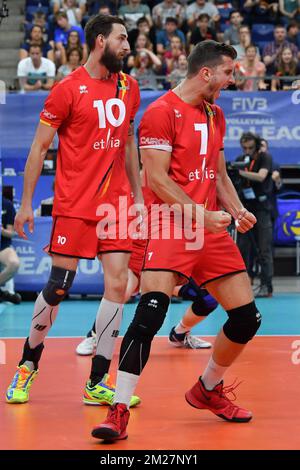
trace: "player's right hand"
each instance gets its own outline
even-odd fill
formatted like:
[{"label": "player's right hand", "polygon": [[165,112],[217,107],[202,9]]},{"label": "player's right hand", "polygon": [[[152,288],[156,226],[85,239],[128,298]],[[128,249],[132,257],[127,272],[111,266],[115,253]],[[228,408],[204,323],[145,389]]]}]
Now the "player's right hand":
[{"label": "player's right hand", "polygon": [[225,230],[230,225],[231,221],[231,215],[224,211],[207,211],[206,209],[204,217],[204,228],[213,233],[219,233]]},{"label": "player's right hand", "polygon": [[21,206],[19,210],[16,215],[14,223],[14,229],[20,237],[24,239],[28,239],[28,238],[24,231],[24,226],[27,222],[28,224],[29,232],[33,234],[34,226],[34,216],[33,211],[31,207],[27,208],[25,208]]}]

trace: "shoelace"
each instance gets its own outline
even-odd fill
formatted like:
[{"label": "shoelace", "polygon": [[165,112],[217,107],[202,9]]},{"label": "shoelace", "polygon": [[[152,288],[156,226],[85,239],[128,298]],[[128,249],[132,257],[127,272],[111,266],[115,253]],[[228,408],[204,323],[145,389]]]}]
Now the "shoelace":
[{"label": "shoelace", "polygon": [[[222,397],[228,400],[229,401],[235,401],[237,398],[235,392],[234,394],[234,390],[243,382],[241,381],[236,384],[237,379],[235,379],[233,383],[230,385],[222,388],[220,393]],[[225,395],[231,394],[233,397],[231,400]]]},{"label": "shoelace", "polygon": [[186,344],[190,346],[193,349],[197,349],[197,346],[202,343],[201,342],[200,339],[199,339],[195,336],[187,334],[184,340],[184,344],[186,345]]},{"label": "shoelace", "polygon": [[27,370],[21,367],[18,372],[19,376],[16,385],[16,389],[22,389],[24,385],[24,384],[28,378],[28,376],[31,374]]},{"label": "shoelace", "polygon": [[110,409],[110,413],[106,421],[112,422],[110,421],[112,421],[116,424],[118,424],[121,417],[125,414],[126,410],[121,409],[117,406],[112,406]]}]

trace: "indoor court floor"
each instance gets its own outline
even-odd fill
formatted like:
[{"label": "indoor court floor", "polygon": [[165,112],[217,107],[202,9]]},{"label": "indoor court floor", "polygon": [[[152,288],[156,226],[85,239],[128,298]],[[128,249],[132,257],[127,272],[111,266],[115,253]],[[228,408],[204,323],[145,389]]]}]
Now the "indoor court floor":
[{"label": "indoor court floor", "polygon": [[[137,393],[142,399],[141,405],[132,411],[128,428],[129,439],[108,445],[96,440],[90,436],[92,427],[105,419],[107,407],[87,406],[82,403],[83,388],[89,374],[90,358],[77,356],[74,348],[93,323],[98,305],[97,300],[70,300],[64,302],[50,336],[46,342],[39,375],[32,387],[29,403],[21,405],[9,405],[5,403],[5,390],[12,378],[23,347],[24,337],[28,334],[33,302],[24,302],[18,306],[0,303],[0,329],[2,357],[4,364],[0,364],[0,449],[113,450],[142,450],[269,449],[299,449],[300,421],[299,393],[300,387],[300,300],[299,289],[286,286],[284,290],[290,290],[295,292],[276,292],[273,298],[256,300],[263,317],[262,326],[257,336],[227,373],[225,377],[225,385],[230,385],[236,378],[242,382],[236,390],[238,404],[252,410],[254,417],[249,423],[238,424],[225,422],[208,411],[194,409],[187,404],[184,398],[185,391],[191,387],[203,370],[210,355],[210,350],[185,350],[174,348],[168,344],[167,337],[171,327],[178,322],[188,303],[171,304],[165,323],[154,341],[151,357],[138,386]],[[193,334],[197,334],[212,341],[227,316],[219,306],[213,314],[193,330]],[[136,304],[128,304],[125,309],[121,333],[122,336],[133,316]],[[111,370],[114,379],[117,365],[117,354],[115,354]]]}]

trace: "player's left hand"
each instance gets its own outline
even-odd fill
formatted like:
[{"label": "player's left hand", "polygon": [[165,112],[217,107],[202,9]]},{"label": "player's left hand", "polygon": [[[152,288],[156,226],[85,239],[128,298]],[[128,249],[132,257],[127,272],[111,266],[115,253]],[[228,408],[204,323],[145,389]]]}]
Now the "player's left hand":
[{"label": "player's left hand", "polygon": [[238,215],[235,221],[236,229],[237,227],[238,232],[243,233],[245,233],[253,228],[254,225],[257,221],[255,215],[248,211],[244,208],[238,212]]}]

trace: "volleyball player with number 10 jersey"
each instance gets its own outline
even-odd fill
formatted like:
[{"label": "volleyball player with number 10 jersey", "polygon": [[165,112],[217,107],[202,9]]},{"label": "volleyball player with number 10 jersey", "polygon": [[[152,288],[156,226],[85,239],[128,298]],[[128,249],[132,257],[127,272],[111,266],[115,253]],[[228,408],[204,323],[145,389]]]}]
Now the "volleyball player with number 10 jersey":
[{"label": "volleyball player with number 10 jersey", "polygon": [[[122,314],[131,244],[130,239],[98,239],[96,227],[99,221],[99,207],[105,201],[117,207],[119,196],[129,197],[129,186],[127,174],[136,203],[142,203],[137,153],[133,133],[133,120],[140,101],[137,82],[121,72],[124,58],[130,51],[124,21],[117,17],[97,15],[88,22],[85,29],[86,39],[90,52],[87,62],[54,87],[47,99],[40,117],[40,121],[25,168],[24,187],[21,207],[16,217],[15,228],[19,235],[25,238],[24,225],[28,222],[30,231],[33,230],[32,196],[48,148],[57,132],[59,140],[53,211],[53,226],[48,250],[52,257],[52,267],[49,280],[36,300],[29,336],[25,342],[23,355],[13,380],[7,391],[6,399],[8,403],[23,403],[28,401],[30,387],[38,371],[38,365],[44,346],[44,340],[56,317],[60,303],[71,288],[79,259],[99,257],[103,266],[105,290],[96,319],[97,343],[96,354],[92,361],[92,370],[86,388],[96,388],[101,402],[102,392],[107,389],[105,383]],[[106,398],[103,403],[111,403]],[[117,226],[119,215],[117,210]]]}]

